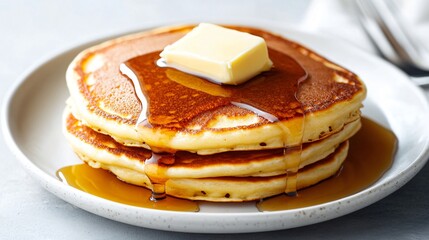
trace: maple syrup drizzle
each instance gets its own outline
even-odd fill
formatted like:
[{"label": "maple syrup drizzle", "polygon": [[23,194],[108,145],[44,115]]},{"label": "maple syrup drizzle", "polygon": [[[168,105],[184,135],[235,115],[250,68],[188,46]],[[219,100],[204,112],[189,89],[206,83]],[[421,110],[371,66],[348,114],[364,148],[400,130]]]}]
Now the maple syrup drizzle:
[{"label": "maple syrup drizzle", "polygon": [[[288,131],[282,127],[281,120],[300,116],[304,127],[304,112],[296,95],[298,92],[300,83],[308,78],[308,73],[293,59],[287,55],[269,48],[270,57],[274,63],[274,68],[251,79],[247,82],[237,86],[219,85],[207,80],[165,66],[159,59],[159,52],[144,54],[131,59],[120,65],[120,71],[132,81],[135,88],[136,95],[142,103],[142,109],[136,125],[143,124],[152,127],[162,126],[179,129],[184,127],[193,117],[204,112],[228,105],[234,105],[251,111],[270,122],[279,122],[285,137]],[[296,195],[296,182],[299,166],[301,161],[302,143],[299,144],[300,152],[292,151],[290,155],[284,143],[284,152],[283,156],[293,163],[293,167],[287,170],[288,177],[285,192],[291,195]],[[165,188],[164,184],[167,178],[163,177],[162,171],[147,171],[146,173],[151,181],[154,189],[151,199],[160,201],[165,195]],[[150,146],[153,152],[153,157],[145,162],[155,168],[163,157],[171,158],[174,165],[174,152],[160,157],[156,156],[161,152],[157,150],[156,146]]]},{"label": "maple syrup drizzle", "polygon": [[[297,185],[298,173],[300,165],[301,165],[303,148],[305,131],[305,118],[307,113],[303,109],[302,104],[299,99],[299,94],[301,89],[300,86],[303,81],[307,79],[308,74],[305,79],[301,79],[297,82],[297,86],[293,94],[296,100],[300,104],[300,108],[297,113],[301,114],[300,123],[300,129],[294,129],[300,132],[301,139],[298,146],[292,148],[288,148],[284,145],[283,149],[284,152],[283,157],[285,162],[290,160],[292,167],[288,168],[286,172],[287,176],[286,179],[286,186],[285,193],[287,196],[294,197],[298,196]],[[287,132],[283,129],[283,137],[287,137]],[[297,147],[298,151],[294,151]]]},{"label": "maple syrup drizzle", "polygon": [[156,201],[162,200],[167,197],[165,189],[165,184],[168,179],[165,175],[165,170],[160,167],[162,165],[170,165],[174,164],[175,160],[174,153],[159,153],[152,151],[152,155],[149,159],[145,160],[145,172],[149,179],[152,185],[152,194],[149,200]]},{"label": "maple syrup drizzle", "polygon": [[[292,167],[286,170],[286,183],[285,194],[289,196],[296,196],[298,195],[297,188],[297,182],[299,166],[301,162],[302,146],[298,146],[298,151],[291,151],[288,149],[284,148],[284,153],[283,157],[288,159],[284,159],[291,162]],[[290,151],[290,153],[289,154],[286,152]]]},{"label": "maple syrup drizzle", "polygon": [[[257,206],[260,211],[272,211],[293,209],[312,206],[329,202],[334,201],[361,191],[373,184],[389,169],[393,161],[397,145],[397,140],[395,136],[392,132],[373,121],[366,118],[362,118],[362,127],[357,134],[350,139],[350,146],[348,155],[342,167],[337,174],[313,186],[299,190],[299,195],[295,197],[289,197],[284,194],[265,199],[256,203]],[[175,198],[167,195],[162,201],[150,201],[151,191],[142,187],[136,186],[122,182],[114,175],[106,170],[93,168],[85,164],[79,164],[61,168],[57,172],[58,178],[68,185],[94,195],[113,201],[134,206],[157,209],[194,212],[199,210],[198,201],[193,201]]]}]

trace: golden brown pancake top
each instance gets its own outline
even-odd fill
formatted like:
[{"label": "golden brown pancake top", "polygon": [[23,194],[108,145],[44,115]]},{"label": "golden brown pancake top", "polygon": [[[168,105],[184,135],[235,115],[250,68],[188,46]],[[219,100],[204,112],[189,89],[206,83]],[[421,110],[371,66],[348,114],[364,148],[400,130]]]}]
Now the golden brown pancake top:
[{"label": "golden brown pancake top", "polygon": [[[244,27],[232,27],[264,38],[270,50],[270,57],[274,64],[274,70],[261,74],[238,88],[245,88],[265,79],[270,75],[277,74],[284,75],[286,83],[267,81],[259,87],[247,92],[246,100],[253,98],[250,104],[260,110],[268,112],[281,120],[296,116],[301,111],[310,112],[323,110],[338,102],[346,101],[365,90],[357,76],[298,44],[273,34],[261,30]],[[76,66],[75,70],[79,75],[78,83],[80,90],[89,102],[90,110],[101,116],[124,123],[135,124],[142,110],[140,101],[136,96],[132,82],[119,72],[119,65],[128,61],[133,61],[142,56],[150,56],[154,61],[158,52],[181,37],[193,27],[189,26],[164,32],[150,33],[141,37],[98,49],[93,53],[87,53]],[[223,92],[232,92],[232,97],[216,96],[208,94],[204,95],[201,91],[190,91],[176,83],[180,88],[168,96],[166,91],[159,88],[149,105],[150,111],[149,122],[158,125],[167,124],[162,127],[182,127],[188,123],[203,125],[213,116],[220,115],[237,115],[246,114],[250,111],[230,104],[232,100],[240,97],[243,91],[231,91],[232,87],[217,85]],[[90,87],[85,82],[86,77],[82,67],[93,55],[101,53],[107,62],[92,74],[97,81]],[[145,73],[147,78],[157,79],[161,82],[171,81],[171,76],[167,76],[167,72],[179,75],[183,73],[170,69],[158,69],[154,62],[149,62],[151,64]],[[100,101],[121,116],[131,116],[125,118],[103,111],[100,107]],[[198,93],[199,104],[192,106],[195,101],[184,99],[184,96],[190,97]],[[306,79],[299,85],[299,91],[296,86],[304,74]],[[267,123],[264,118],[260,123]],[[288,74],[294,75],[291,80]],[[328,69],[327,64],[334,67]],[[156,85],[148,87],[154,89]],[[335,80],[341,77],[341,81]]]},{"label": "golden brown pancake top", "polygon": [[[219,85],[198,77],[167,67],[158,67],[156,62],[159,58],[159,51],[139,56],[126,61],[125,64],[137,75],[140,80],[139,84],[142,88],[145,96],[144,103],[149,105],[147,118],[152,126],[160,125],[164,127],[186,127],[191,120],[199,119],[192,124],[204,125],[208,123],[204,118],[196,118],[199,114],[209,112],[227,106],[238,104],[247,110],[255,108],[259,111],[270,114],[271,121],[277,121],[302,115],[301,107],[295,96],[300,81],[306,79],[307,73],[298,63],[283,53],[270,49],[269,54],[275,65],[272,69],[257,76],[242,84],[236,86],[226,85]],[[226,112],[230,114],[238,114],[235,112]]]}]

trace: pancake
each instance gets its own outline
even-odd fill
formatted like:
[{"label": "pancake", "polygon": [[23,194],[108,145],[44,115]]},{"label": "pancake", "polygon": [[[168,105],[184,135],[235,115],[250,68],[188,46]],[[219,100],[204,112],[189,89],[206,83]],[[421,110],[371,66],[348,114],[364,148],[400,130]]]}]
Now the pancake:
[{"label": "pancake", "polygon": [[[156,67],[155,63],[161,50],[187,33],[194,26],[179,26],[158,29],[114,39],[88,49],[79,54],[73,61],[67,71],[66,78],[71,97],[69,103],[72,114],[86,125],[97,131],[111,136],[118,142],[125,145],[165,151],[186,151],[201,154],[211,154],[230,151],[240,151],[288,148],[327,138],[342,131],[346,125],[359,120],[362,103],[366,93],[364,85],[356,75],[324,58],[303,46],[277,35],[261,30],[245,27],[230,27],[263,37],[268,44],[270,57],[274,64],[273,70],[262,74],[236,88],[217,85],[172,69]],[[151,82],[147,82],[141,86],[148,95],[142,101],[141,92],[135,90],[135,84],[118,70],[123,62],[135,67],[142,63],[147,64],[140,69]]]},{"label": "pancake", "polygon": [[[207,156],[203,156],[188,152],[176,153],[176,164],[167,167],[165,173],[167,180],[165,184],[167,195],[194,200],[200,200],[222,202],[235,202],[255,200],[283,193],[286,187],[287,175],[284,171],[288,164],[279,164],[280,160],[288,159],[288,156],[284,157],[278,150],[266,150],[262,151],[220,153]],[[122,145],[109,136],[97,132],[83,124],[66,110],[64,114],[64,132],[72,147],[79,157],[93,167],[106,169],[110,171],[123,181],[151,189],[152,185],[147,174],[157,174],[158,172],[147,171],[145,161],[153,154],[149,150],[138,147],[130,147]],[[356,121],[347,125],[341,132],[323,140],[309,144],[304,147],[303,154],[308,156],[301,163],[297,178],[297,189],[301,189],[317,183],[335,174],[340,168],[347,155],[348,145],[347,139],[360,128],[360,121]],[[267,166],[275,166],[270,173]],[[253,169],[244,175],[246,168]]]}]

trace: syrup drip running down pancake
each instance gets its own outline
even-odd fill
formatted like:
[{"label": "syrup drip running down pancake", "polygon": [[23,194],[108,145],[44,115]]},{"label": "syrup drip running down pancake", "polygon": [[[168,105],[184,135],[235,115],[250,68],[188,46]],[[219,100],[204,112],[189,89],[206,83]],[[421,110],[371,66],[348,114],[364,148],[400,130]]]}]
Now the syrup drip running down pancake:
[{"label": "syrup drip running down pancake", "polygon": [[[67,104],[73,115],[66,113],[66,119],[74,116],[79,124],[111,137],[119,144],[136,152],[144,148],[151,149],[151,157],[141,157],[140,165],[129,161],[121,155],[117,155],[118,161],[109,162],[92,155],[91,151],[97,152],[91,144],[84,144],[85,138],[78,137],[66,127],[65,132],[76,153],[93,166],[108,169],[125,181],[146,186],[163,195],[165,186],[167,194],[184,198],[214,201],[243,201],[262,198],[285,192],[294,192],[299,188],[309,186],[333,175],[339,168],[347,153],[348,140],[360,127],[360,110],[366,91],[364,85],[357,76],[300,45],[273,34],[257,29],[237,27],[233,28],[263,37],[268,44],[270,57],[274,64],[273,69],[261,74],[238,86],[217,85],[200,78],[169,68],[163,68],[156,65],[159,53],[165,46],[175,41],[191,30],[191,26],[160,29],[119,38],[93,47],[79,54],[71,64],[67,72],[67,81],[71,97]],[[209,155],[195,162],[204,163],[204,168],[184,164],[180,153],[189,154]],[[253,188],[261,192],[256,195],[242,188]],[[228,162],[218,161],[220,154],[226,154]],[[222,189],[227,186],[233,186],[226,196]],[[262,154],[261,161],[255,161],[251,156]],[[240,150],[241,157],[230,157]],[[320,167],[306,167],[306,171],[299,170],[306,165]],[[159,154],[159,152],[178,153],[171,155]],[[182,186],[192,186],[189,192]],[[305,182],[306,176],[314,176]],[[279,192],[279,185],[284,189]]]}]

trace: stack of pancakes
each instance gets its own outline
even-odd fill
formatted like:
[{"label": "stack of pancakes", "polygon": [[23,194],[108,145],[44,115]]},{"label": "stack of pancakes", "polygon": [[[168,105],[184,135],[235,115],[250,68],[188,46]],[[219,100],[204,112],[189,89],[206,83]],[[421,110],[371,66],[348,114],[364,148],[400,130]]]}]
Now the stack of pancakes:
[{"label": "stack of pancakes", "polygon": [[[191,30],[192,25],[157,29],[114,39],[90,48],[79,54],[69,66],[66,77],[70,95],[64,115],[64,132],[70,144],[79,157],[93,167],[107,169],[124,181],[151,189],[154,182],[163,182],[168,195],[187,199],[232,202],[260,199],[313,185],[337,173],[346,157],[348,150],[348,141],[360,128],[360,109],[366,94],[365,86],[356,75],[298,44],[263,30],[244,27],[229,27],[263,37],[267,43],[274,66],[271,71],[263,73],[240,86],[226,86],[218,85],[173,69],[157,67],[156,61],[164,47],[178,40]],[[134,82],[120,71],[120,65],[140,63],[132,69],[145,81]]]}]

